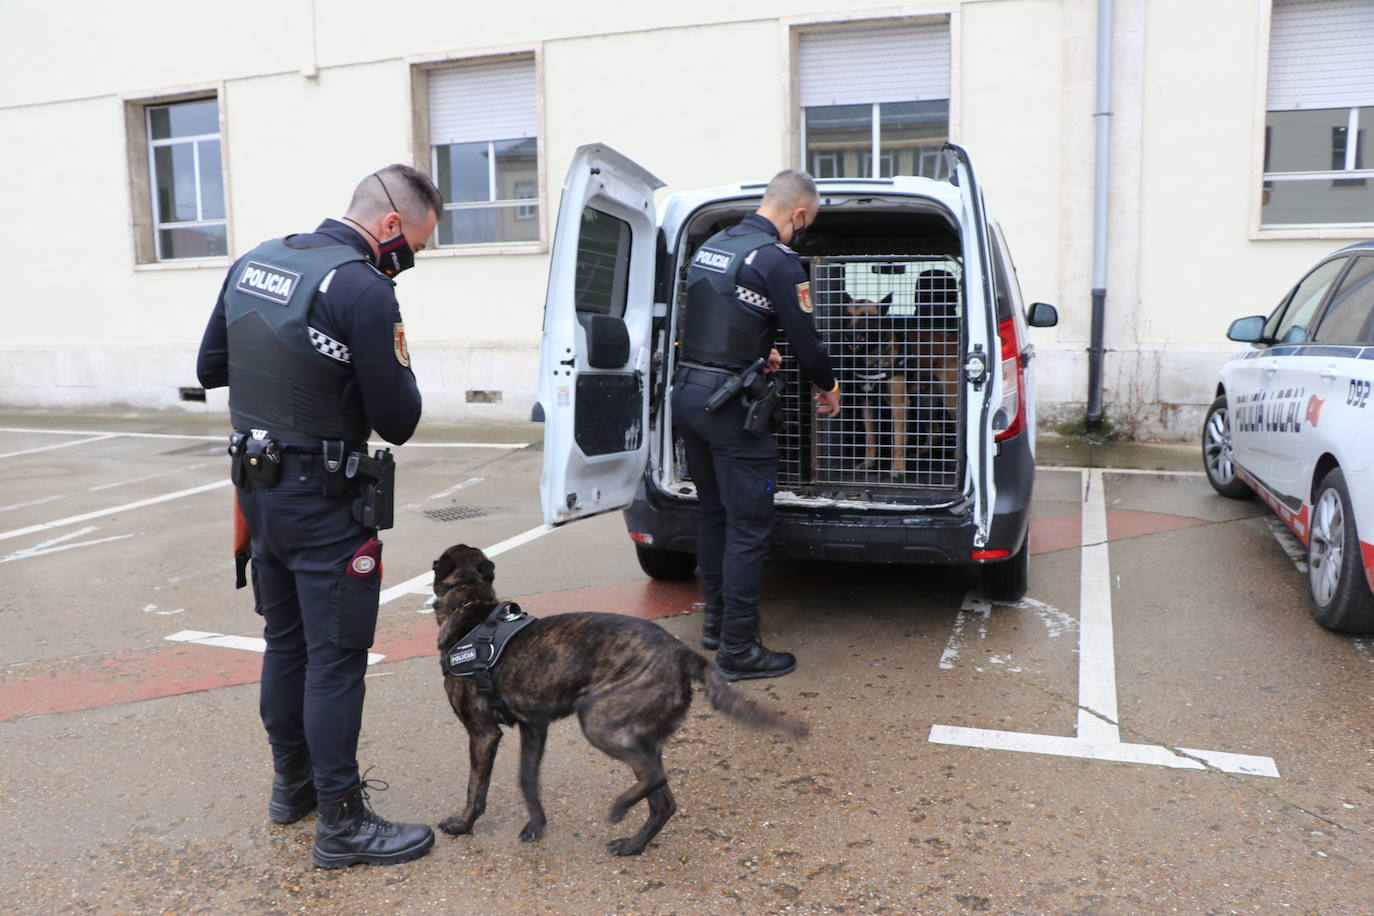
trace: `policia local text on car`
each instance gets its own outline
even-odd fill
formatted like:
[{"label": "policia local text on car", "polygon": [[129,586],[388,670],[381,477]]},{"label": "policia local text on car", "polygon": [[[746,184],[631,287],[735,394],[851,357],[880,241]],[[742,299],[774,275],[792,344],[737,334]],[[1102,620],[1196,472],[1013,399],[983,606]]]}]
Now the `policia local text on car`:
[{"label": "policia local text on car", "polygon": [[419,421],[421,404],[391,278],[410,266],[433,232],[443,201],[429,177],[408,166],[392,165],[362,179],[342,220],[325,220],[315,231],[264,242],[232,265],[201,343],[197,371],[205,388],[229,385],[232,477],[251,543],[252,581],[266,641],[259,704],[276,770],[268,814],[277,823],[293,823],[319,807],[312,857],[322,867],[405,862],[425,854],[433,844],[433,832],[425,825],[389,823],[372,813],[361,778],[356,757],[364,697],[364,674],[376,627],[381,571],[379,529],[390,528],[394,466],[389,452],[365,453],[372,429],[394,445],[408,440]]},{"label": "policia local text on car", "polygon": [[717,649],[716,666],[731,679],[781,676],[796,668],[793,654],[768,650],[759,638],[758,591],[762,565],[772,531],[778,451],[769,422],[778,395],[768,375],[782,364],[772,345],[780,323],[805,375],[817,386],[818,413],[833,417],[840,411],[840,392],[826,348],[815,330],[809,281],[798,256],[784,244],[796,240],[815,219],[820,206],[814,181],[804,172],[786,169],[769,182],[758,210],[735,226],[711,237],[696,251],[686,273],[688,307],[672,398],[674,427],[683,440],[702,511],[697,557],[704,593],[703,646]]}]

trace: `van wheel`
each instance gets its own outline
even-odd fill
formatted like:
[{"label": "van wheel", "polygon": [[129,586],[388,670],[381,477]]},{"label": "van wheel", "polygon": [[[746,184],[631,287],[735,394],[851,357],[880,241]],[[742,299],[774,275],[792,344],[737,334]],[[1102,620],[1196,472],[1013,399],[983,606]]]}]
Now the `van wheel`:
[{"label": "van wheel", "polygon": [[980,567],[980,591],[987,600],[1002,602],[1014,602],[1024,597],[1028,587],[1030,552],[1028,534],[1020,550],[1007,560],[985,564]]},{"label": "van wheel", "polygon": [[1202,432],[1202,449],[1205,471],[1209,483],[1217,493],[1232,499],[1245,499],[1252,495],[1250,488],[1236,476],[1232,453],[1232,443],[1228,409],[1226,397],[1222,395],[1213,402],[1207,413]]},{"label": "van wheel", "polygon": [[1374,631],[1374,598],[1365,574],[1361,547],[1355,528],[1349,496],[1341,470],[1333,470],[1323,479],[1313,504],[1308,551],[1308,582],[1314,617],[1323,627],[1336,632],[1363,633]]},{"label": "van wheel", "polygon": [[657,580],[676,581],[689,579],[694,576],[696,565],[696,558],[694,554],[649,547],[636,543],[635,547],[639,564],[644,573]]}]

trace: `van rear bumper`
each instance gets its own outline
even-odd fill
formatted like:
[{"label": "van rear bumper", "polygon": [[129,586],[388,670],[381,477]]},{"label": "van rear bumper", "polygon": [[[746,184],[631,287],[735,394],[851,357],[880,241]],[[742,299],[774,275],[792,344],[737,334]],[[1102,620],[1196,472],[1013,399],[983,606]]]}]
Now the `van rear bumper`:
[{"label": "van rear bumper", "polygon": [[[783,504],[776,509],[770,557],[877,563],[916,564],[960,564],[973,562],[975,525],[970,510],[930,512],[797,507]],[[997,495],[989,542],[978,550],[1017,552],[1026,539],[1035,469],[1029,446],[1029,436],[1024,433],[1002,443],[993,470]],[[698,503],[668,496],[643,479],[633,502],[623,513],[631,537],[656,548],[695,554],[699,523]]]}]

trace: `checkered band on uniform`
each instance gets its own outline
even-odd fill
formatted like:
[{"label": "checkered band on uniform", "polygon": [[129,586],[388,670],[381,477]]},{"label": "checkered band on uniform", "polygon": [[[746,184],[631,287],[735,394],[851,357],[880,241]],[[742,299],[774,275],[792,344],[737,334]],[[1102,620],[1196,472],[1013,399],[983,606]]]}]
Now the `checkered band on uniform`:
[{"label": "checkered band on uniform", "polygon": [[351,363],[351,352],[348,346],[311,327],[308,328],[310,340],[315,349],[324,355],[342,363]]},{"label": "checkered band on uniform", "polygon": [[762,294],[739,285],[735,286],[735,293],[738,298],[745,303],[769,310],[773,310],[773,305],[770,298]]}]

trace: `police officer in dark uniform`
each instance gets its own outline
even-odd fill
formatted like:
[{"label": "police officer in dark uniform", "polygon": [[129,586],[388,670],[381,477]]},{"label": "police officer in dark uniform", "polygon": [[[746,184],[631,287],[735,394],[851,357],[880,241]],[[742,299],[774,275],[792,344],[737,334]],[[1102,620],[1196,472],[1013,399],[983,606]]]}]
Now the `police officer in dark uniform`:
[{"label": "police officer in dark uniform", "polygon": [[796,668],[793,654],[768,650],[760,641],[757,603],[762,564],[771,534],[778,450],[769,430],[752,433],[745,429],[746,404],[740,396],[707,410],[715,391],[763,356],[768,374],[781,366],[781,356],[771,347],[780,323],[804,374],[817,388],[818,413],[833,418],[840,410],[840,393],[826,347],[816,334],[809,280],[797,255],[785,245],[799,237],[817,216],[819,203],[814,182],[804,171],[785,170],[769,181],[759,209],[735,226],[711,237],[696,251],[687,273],[687,314],[677,362],[672,399],[674,428],[683,440],[702,511],[697,557],[705,598],[702,646],[718,649],[715,665],[729,680],[783,676]]},{"label": "police officer in dark uniform", "polygon": [[376,626],[382,561],[378,529],[390,526],[390,452],[366,453],[372,429],[390,443],[404,443],[416,429],[422,408],[391,278],[414,263],[414,253],[425,246],[443,209],[440,194],[428,177],[407,165],[391,165],[362,179],[341,222],[327,218],[315,231],[267,241],[234,262],[202,339],[196,371],[204,388],[229,385],[234,483],[251,539],[252,582],[266,642],[259,707],[275,764],[269,819],[290,824],[319,807],[313,859],[320,867],[400,863],[423,856],[434,842],[427,825],[390,823],[372,812],[366,790],[386,785],[360,779],[356,755],[364,698],[364,673]]}]

